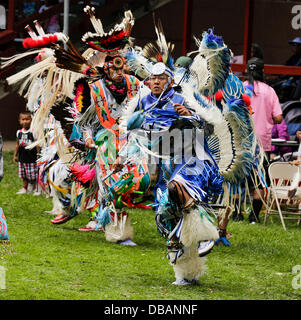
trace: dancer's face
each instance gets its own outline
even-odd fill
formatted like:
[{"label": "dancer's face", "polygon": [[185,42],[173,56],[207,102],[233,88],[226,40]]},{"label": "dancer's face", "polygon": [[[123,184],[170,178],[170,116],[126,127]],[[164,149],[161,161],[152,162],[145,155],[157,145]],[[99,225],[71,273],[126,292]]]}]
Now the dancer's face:
[{"label": "dancer's face", "polygon": [[108,68],[106,72],[108,76],[113,82],[117,82],[118,83],[122,81],[124,76],[124,68],[119,68],[111,67],[109,68]]},{"label": "dancer's face", "polygon": [[[155,96],[159,96],[166,87],[166,86],[168,83],[168,77],[166,74],[163,74],[159,75],[152,75],[150,76],[149,85],[152,92]],[[172,85],[173,81],[171,81],[171,82],[167,87],[168,90]]]}]

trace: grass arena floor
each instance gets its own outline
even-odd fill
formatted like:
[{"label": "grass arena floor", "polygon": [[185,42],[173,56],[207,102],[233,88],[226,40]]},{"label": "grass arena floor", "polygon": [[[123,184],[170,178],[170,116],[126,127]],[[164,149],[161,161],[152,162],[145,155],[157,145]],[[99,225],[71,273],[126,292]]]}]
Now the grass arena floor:
[{"label": "grass arena floor", "polygon": [[0,255],[0,266],[5,268],[5,289],[0,289],[0,300],[219,300],[297,300],[301,299],[300,269],[301,261],[301,227],[291,220],[287,222],[287,231],[284,231],[278,218],[274,217],[265,228],[262,223],[254,225],[249,225],[246,218],[241,222],[229,222],[228,230],[233,234],[230,247],[216,246],[207,257],[208,270],[200,280],[200,286],[173,286],[174,276],[172,267],[168,263],[165,248],[165,240],[156,232],[154,211],[137,209],[129,210],[135,233],[136,247],[127,247],[106,242],[104,233],[79,233],[78,228],[84,226],[89,221],[89,214],[85,212],[64,224],[55,226],[50,223],[52,216],[43,212],[52,209],[52,201],[43,196],[23,195],[15,195],[22,185],[17,173],[17,165],[12,162],[13,151],[4,151],[5,176],[0,184],[0,204],[6,217],[11,245],[14,249],[14,255]]}]

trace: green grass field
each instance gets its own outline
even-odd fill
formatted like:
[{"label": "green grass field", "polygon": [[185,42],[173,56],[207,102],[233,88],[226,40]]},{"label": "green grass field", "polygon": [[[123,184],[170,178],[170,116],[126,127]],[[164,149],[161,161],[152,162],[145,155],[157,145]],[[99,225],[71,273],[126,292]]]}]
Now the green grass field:
[{"label": "green grass field", "polygon": [[[291,220],[287,223],[289,231],[284,231],[277,217],[265,227],[261,224],[249,225],[246,220],[242,222],[230,222],[228,228],[233,235],[230,247],[220,246],[214,248],[207,261],[208,271],[201,279],[200,286],[175,286],[171,284],[174,280],[174,273],[166,258],[165,241],[156,231],[154,212],[149,210],[131,210],[131,218],[135,233],[136,247],[126,247],[106,242],[104,233],[79,233],[78,228],[88,223],[89,213],[83,213],[63,225],[55,226],[49,222],[54,217],[43,212],[52,209],[52,201],[42,196],[24,195],[16,195],[22,184],[17,175],[17,167],[12,161],[13,152],[5,152],[5,176],[0,185],[0,204],[6,216],[11,244],[16,252],[12,255],[0,257],[0,266],[6,269],[6,289],[0,289],[0,300],[134,300],[240,300],[275,299],[288,300],[301,298],[301,288],[300,275],[292,272],[293,267],[301,264],[301,227]],[[292,284],[293,280],[297,285],[294,290]]]}]

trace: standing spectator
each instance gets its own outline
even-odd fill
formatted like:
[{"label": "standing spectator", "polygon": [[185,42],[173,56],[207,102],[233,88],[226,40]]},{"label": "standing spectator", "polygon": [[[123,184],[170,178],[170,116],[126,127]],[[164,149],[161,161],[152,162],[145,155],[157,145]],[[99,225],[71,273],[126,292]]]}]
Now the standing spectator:
[{"label": "standing spectator", "polygon": [[[269,184],[267,169],[268,168],[272,144],[271,145],[272,135],[272,131],[274,124],[279,124],[283,121],[282,111],[277,94],[272,87],[271,87],[264,82],[264,72],[263,74],[264,65],[263,60],[253,57],[247,62],[247,79],[244,85],[253,85],[253,94],[251,98],[251,103],[254,114],[252,115],[257,136],[262,147],[266,154],[266,159],[264,165],[266,172],[267,184]],[[253,201],[252,205],[253,209],[249,216],[250,223],[254,223],[259,220],[259,214],[262,207],[262,199],[264,196],[264,191],[262,187],[260,196],[257,192],[253,192]]]},{"label": "standing spectator", "polygon": [[18,163],[19,171],[19,177],[23,180],[22,187],[17,194],[33,193],[38,176],[38,172],[36,164],[38,148],[26,149],[26,145],[27,146],[34,142],[34,138],[32,132],[30,131],[30,127],[32,119],[30,112],[26,111],[20,113],[19,118],[19,123],[21,126],[23,128],[17,131],[17,142],[16,149],[14,155],[14,162]]}]

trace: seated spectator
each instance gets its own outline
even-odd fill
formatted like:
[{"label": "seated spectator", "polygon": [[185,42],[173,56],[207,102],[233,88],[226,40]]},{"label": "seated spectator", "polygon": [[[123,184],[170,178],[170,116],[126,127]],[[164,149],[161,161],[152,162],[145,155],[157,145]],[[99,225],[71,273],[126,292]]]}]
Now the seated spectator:
[{"label": "seated spectator", "polygon": [[[280,124],[276,124],[273,126],[272,133],[272,139],[282,139],[288,141],[290,140],[290,136],[289,135],[287,126],[284,119],[283,119],[281,123]],[[292,152],[292,148],[290,147],[282,146],[284,147],[276,146],[272,145],[271,148],[270,160],[272,160],[276,157],[274,156],[280,156],[282,157],[285,153],[289,153]]]},{"label": "seated spectator", "polygon": [[[250,58],[251,58],[255,57],[260,59],[263,60],[263,51],[261,47],[257,44],[256,43],[252,43],[251,47]],[[233,56],[231,59],[231,63],[238,64],[243,64],[243,55],[239,55],[237,56]],[[244,75],[240,72],[236,72],[234,74],[238,77],[240,78]]]},{"label": "seated spectator", "polygon": [[24,0],[23,2],[23,6],[22,15],[24,18],[29,16],[37,12],[37,1],[29,0]]},{"label": "seated spectator", "polygon": [[[43,27],[47,33],[51,33],[60,32],[61,28],[60,29],[59,15],[58,13],[53,15],[43,23]],[[39,13],[41,13],[46,10],[59,3],[59,1],[57,0],[45,0],[44,6],[43,4],[39,10]]]},{"label": "seated spectator", "polygon": [[[272,84],[271,84],[276,91],[281,103],[292,100],[301,100],[301,77],[298,75],[293,76],[291,75],[280,75],[276,81]],[[286,66],[301,66],[301,37],[297,37],[288,42],[293,52],[293,54],[289,57],[285,63]]]}]

